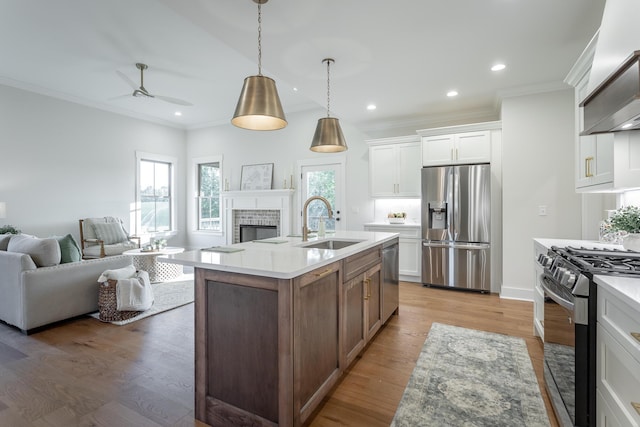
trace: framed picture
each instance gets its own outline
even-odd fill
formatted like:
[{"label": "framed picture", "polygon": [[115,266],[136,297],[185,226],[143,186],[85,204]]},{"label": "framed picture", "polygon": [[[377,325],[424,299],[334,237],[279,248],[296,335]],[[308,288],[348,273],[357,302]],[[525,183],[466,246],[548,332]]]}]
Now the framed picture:
[{"label": "framed picture", "polygon": [[267,190],[272,188],[273,172],[274,163],[269,163],[267,164],[245,165],[242,166],[241,175],[241,183],[240,190]]}]

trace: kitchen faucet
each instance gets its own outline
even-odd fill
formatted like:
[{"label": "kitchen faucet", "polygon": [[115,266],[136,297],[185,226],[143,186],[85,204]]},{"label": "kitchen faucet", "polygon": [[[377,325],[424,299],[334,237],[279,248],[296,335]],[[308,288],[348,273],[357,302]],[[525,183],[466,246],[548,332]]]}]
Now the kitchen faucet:
[{"label": "kitchen faucet", "polygon": [[326,206],[328,211],[328,218],[333,218],[333,212],[329,201],[325,198],[321,196],[310,196],[305,202],[303,208],[303,216],[302,237],[302,241],[308,241],[308,235],[309,231],[308,226],[308,211],[307,213],[309,203],[314,200],[319,200],[323,202]]}]

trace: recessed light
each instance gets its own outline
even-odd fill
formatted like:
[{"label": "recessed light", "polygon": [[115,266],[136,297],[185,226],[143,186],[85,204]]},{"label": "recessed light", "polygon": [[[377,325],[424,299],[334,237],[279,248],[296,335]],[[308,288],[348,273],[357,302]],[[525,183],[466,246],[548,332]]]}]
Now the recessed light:
[{"label": "recessed light", "polygon": [[447,92],[447,96],[450,97],[454,97],[458,95],[458,92],[454,90],[450,90],[452,91]]},{"label": "recessed light", "polygon": [[376,109],[378,107],[374,104],[370,104],[366,106],[367,110],[372,111]]},{"label": "recessed light", "polygon": [[293,89],[294,92],[297,92],[298,90],[297,86],[296,88],[295,86]]},{"label": "recessed light", "polygon": [[492,71],[500,71],[505,69],[507,65],[500,63],[497,64],[493,65],[491,68]]},{"label": "recessed light", "polygon": [[632,127],[634,125],[631,123],[627,123],[625,124],[620,128],[624,129],[628,129]]},{"label": "recessed light", "polygon": [[174,114],[174,115],[180,117],[178,116],[182,116],[182,112],[180,111],[176,111]]}]

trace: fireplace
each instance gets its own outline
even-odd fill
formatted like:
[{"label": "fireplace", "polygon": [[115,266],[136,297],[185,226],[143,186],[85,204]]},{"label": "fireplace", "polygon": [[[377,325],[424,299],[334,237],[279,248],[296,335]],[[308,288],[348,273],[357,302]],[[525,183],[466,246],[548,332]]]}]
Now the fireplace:
[{"label": "fireplace", "polygon": [[240,238],[240,242],[244,242],[269,238],[277,237],[277,226],[257,225],[253,225],[239,224]]},{"label": "fireplace", "polygon": [[262,210],[254,209],[250,210],[242,209],[233,210],[233,243],[248,241],[272,237],[276,237],[280,235],[280,210]]}]

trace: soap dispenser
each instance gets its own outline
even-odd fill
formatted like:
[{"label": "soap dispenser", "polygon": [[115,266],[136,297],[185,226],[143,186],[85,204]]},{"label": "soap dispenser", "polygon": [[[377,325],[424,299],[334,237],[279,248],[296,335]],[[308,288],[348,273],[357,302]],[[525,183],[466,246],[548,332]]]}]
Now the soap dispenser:
[{"label": "soap dispenser", "polygon": [[318,237],[323,238],[321,237],[325,237],[325,224],[324,217],[320,217],[318,227]]}]

